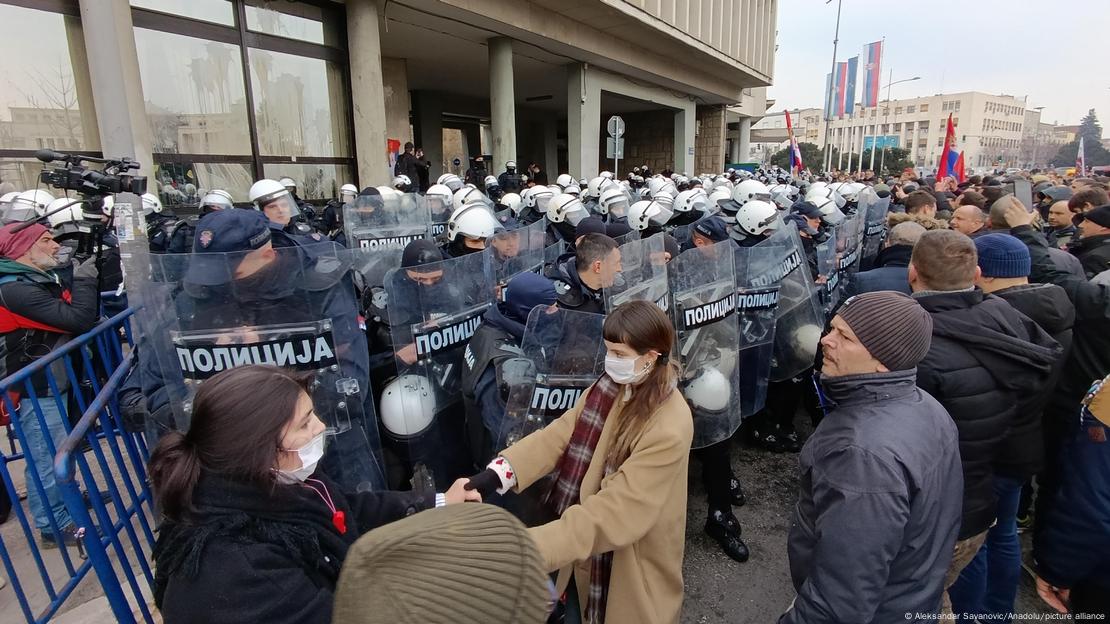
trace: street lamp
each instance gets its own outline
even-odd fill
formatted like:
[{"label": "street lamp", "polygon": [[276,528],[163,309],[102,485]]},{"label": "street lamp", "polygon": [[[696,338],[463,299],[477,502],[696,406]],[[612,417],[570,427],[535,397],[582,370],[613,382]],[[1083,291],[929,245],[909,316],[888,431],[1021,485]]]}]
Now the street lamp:
[{"label": "street lamp", "polygon": [[[890,102],[891,100],[891,87],[896,84],[919,80],[920,76],[904,79],[892,82],[892,67],[888,76],[888,80],[891,80],[886,86],[887,90],[887,106],[884,124],[887,125],[889,131]],[[887,143],[884,139],[884,143],[880,163],[880,171],[884,170],[885,160],[885,155],[887,148]],[[874,156],[875,148],[873,142],[873,147],[871,151],[871,156],[869,164],[869,168],[874,172]]]}]

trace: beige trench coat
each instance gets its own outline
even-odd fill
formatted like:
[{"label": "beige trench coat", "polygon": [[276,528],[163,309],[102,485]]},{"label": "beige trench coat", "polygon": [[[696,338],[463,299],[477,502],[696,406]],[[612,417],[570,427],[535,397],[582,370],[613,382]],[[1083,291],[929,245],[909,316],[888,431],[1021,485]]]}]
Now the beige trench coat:
[{"label": "beige trench coat", "polygon": [[[626,401],[623,391],[614,403],[581,486],[580,503],[567,509],[560,519],[529,530],[549,571],[558,571],[557,591],[563,593],[573,572],[582,608],[586,606],[590,580],[589,557],[612,550],[613,560],[605,624],[673,623],[679,620],[683,598],[682,566],[684,553],[688,459],[693,433],[692,415],[681,393],[674,390],[655,412],[640,438],[633,444],[630,456],[610,475],[602,480],[606,455],[613,444],[618,416]],[[531,434],[502,453],[516,473],[518,492],[553,471],[569,440],[588,393],[584,393],[576,405],[544,429]]]}]

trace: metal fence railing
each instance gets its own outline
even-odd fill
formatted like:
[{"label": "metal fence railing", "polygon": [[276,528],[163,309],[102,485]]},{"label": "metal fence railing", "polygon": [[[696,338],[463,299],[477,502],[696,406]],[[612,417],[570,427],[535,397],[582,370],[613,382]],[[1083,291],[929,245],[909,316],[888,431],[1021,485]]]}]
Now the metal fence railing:
[{"label": "metal fence railing", "polygon": [[[134,311],[128,308],[0,381],[0,397],[9,419],[7,452],[0,454],[0,475],[17,526],[5,525],[0,533],[0,559],[12,591],[0,593],[0,612],[15,614],[12,596],[26,622],[46,622],[63,610],[66,601],[78,593],[82,602],[102,593],[119,622],[134,622],[136,613],[149,623],[153,621],[145,596],[154,578],[148,562],[154,541],[152,502],[145,469],[148,452],[142,434],[127,432],[119,411],[117,392],[134,363],[129,321]],[[28,506],[22,505],[12,465],[23,464]],[[71,533],[70,543],[60,537]]]}]

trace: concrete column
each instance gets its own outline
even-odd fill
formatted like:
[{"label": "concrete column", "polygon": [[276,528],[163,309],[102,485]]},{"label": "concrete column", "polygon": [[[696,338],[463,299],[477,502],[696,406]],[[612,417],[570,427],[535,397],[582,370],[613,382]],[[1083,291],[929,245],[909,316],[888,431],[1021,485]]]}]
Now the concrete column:
[{"label": "concrete column", "polygon": [[517,135],[516,128],[512,40],[506,37],[496,37],[488,39],[492,149],[493,163],[487,163],[487,169],[495,175],[504,169],[505,162],[517,159]]},{"label": "concrete column", "polygon": [[429,173],[430,183],[434,184],[436,179],[443,174],[443,139],[442,110],[441,100],[431,92],[413,92],[413,104],[416,135],[413,142],[423,149],[426,160],[430,161]]},{"label": "concrete column", "polygon": [[741,162],[741,141],[739,136],[739,132],[737,132],[735,137],[731,137],[729,140],[729,145],[728,164],[733,164]]},{"label": "concrete column", "polygon": [[355,135],[355,154],[360,187],[389,184],[392,177],[386,152],[386,121],[381,51],[379,0],[349,0],[346,4],[350,72],[351,76],[353,124]]},{"label": "concrete column", "polygon": [[748,159],[750,151],[751,125],[751,117],[741,117],[739,124],[739,137],[738,144],[739,158],[735,162],[743,162]]},{"label": "concrete column", "polygon": [[[589,179],[597,176],[600,151],[600,89],[592,88],[589,83],[587,66],[583,64],[568,65],[568,172],[577,178],[582,177]],[[547,174],[552,183],[561,172],[556,169],[548,169]]]},{"label": "concrete column", "polygon": [[[553,118],[549,118],[543,122],[543,132],[544,160],[542,165],[545,172],[557,172],[558,168],[558,129],[557,120]],[[522,169],[528,165],[523,163],[518,163],[518,167]],[[548,177],[553,182],[554,178]]]},{"label": "concrete column", "polygon": [[690,175],[696,175],[695,168],[695,154],[696,114],[695,107],[692,103],[687,108],[676,111],[674,115],[674,171],[680,173],[685,172]]},{"label": "concrete column", "polygon": [[96,118],[102,153],[108,158],[132,157],[142,164],[139,174],[153,176],[154,170],[151,152],[151,137],[139,73],[139,68],[130,7],[127,0],[79,0],[91,86],[96,95]]}]

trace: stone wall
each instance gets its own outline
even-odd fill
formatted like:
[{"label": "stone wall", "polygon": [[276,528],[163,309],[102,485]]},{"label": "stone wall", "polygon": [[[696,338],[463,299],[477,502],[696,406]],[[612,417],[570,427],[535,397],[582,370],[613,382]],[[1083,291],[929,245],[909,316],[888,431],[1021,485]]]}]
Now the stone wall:
[{"label": "stone wall", "polygon": [[695,171],[687,172],[691,175],[697,175],[703,173],[718,173],[724,170],[725,161],[727,125],[724,105],[697,106],[696,115],[698,131],[695,141]]},{"label": "stone wall", "polygon": [[[663,110],[629,113],[620,113],[626,124],[624,159],[620,162],[618,174],[622,177],[633,167],[647,164],[654,173],[672,168],[674,161],[674,134],[675,112],[669,109]],[[605,157],[606,153],[605,147],[607,134],[604,126],[609,116],[603,116],[599,170],[612,170],[612,160]]]}]

